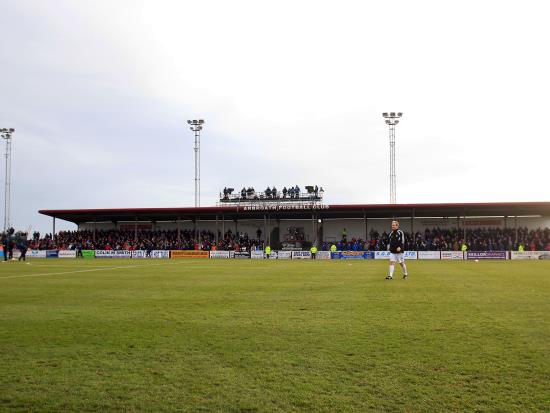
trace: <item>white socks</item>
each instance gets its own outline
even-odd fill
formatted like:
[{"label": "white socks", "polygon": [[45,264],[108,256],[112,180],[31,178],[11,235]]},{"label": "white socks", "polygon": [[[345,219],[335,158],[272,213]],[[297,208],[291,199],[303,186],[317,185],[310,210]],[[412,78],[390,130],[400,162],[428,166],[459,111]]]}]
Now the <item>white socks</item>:
[{"label": "white socks", "polygon": [[[389,277],[393,277],[394,272],[395,268],[395,265],[390,264],[389,269]],[[407,269],[405,264],[404,262],[400,264],[403,270],[403,274],[406,275],[408,275]]]}]

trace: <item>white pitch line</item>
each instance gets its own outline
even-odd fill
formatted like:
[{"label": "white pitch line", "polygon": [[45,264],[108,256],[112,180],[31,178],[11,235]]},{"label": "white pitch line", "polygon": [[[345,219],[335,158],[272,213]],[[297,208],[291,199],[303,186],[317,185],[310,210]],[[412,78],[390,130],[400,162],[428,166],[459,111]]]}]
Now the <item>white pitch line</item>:
[{"label": "white pitch line", "polygon": [[[156,266],[180,265],[185,264],[190,269],[202,268],[206,268],[209,266],[203,266],[201,262],[191,262],[184,260],[176,260],[175,262],[171,261],[167,262],[151,264],[131,265],[124,266],[110,267],[97,267],[89,269],[72,271],[56,272],[43,273],[35,274],[27,274],[8,276],[0,276],[0,279],[8,279],[19,278],[34,277],[52,275],[61,275],[83,273],[90,272],[94,272],[106,270],[122,269],[131,268],[147,267]],[[37,266],[47,266],[38,264]],[[248,269],[247,267],[242,269]],[[256,271],[257,269],[253,269]]]},{"label": "white pitch line", "polygon": [[60,275],[81,273],[90,272],[95,272],[99,271],[119,269],[144,267],[158,266],[163,264],[159,263],[157,264],[153,264],[133,265],[129,266],[107,267],[95,268],[83,270],[61,272],[53,273],[29,274],[17,275],[0,277],[0,279],[25,278],[23,277],[34,277],[50,275]]},{"label": "white pitch line", "polygon": [[[26,265],[29,265],[35,268],[69,268],[72,266],[70,265],[54,265],[40,264],[36,264],[27,262]],[[110,268],[112,267],[104,266],[95,266],[92,268]],[[73,265],[73,267],[76,267],[76,265]]]}]

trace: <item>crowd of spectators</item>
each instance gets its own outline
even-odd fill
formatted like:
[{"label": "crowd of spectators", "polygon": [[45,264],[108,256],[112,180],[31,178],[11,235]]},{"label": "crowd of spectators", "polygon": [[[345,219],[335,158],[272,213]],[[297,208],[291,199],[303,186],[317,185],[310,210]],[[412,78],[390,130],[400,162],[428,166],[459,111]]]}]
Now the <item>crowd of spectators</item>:
[{"label": "crowd of spectators", "polygon": [[[41,236],[37,231],[27,243],[29,248],[45,250],[52,249],[68,250],[72,249],[111,250],[225,250],[248,251],[265,248],[264,242],[261,238],[262,231],[258,229],[255,237],[244,233],[228,231],[224,234],[219,233],[217,242],[214,232],[203,230],[197,234],[192,230],[133,231],[114,230],[80,231],[61,231],[54,238],[51,233]],[[531,230],[524,228],[512,229],[490,228],[482,228],[462,230],[434,228],[412,234],[405,232],[405,250],[430,251],[462,250],[464,243],[469,251],[495,251],[514,250],[537,251],[550,250],[550,228]],[[338,250],[383,251],[387,249],[389,236],[387,232],[380,233],[372,229],[369,241],[357,238],[348,239],[345,235],[335,244]],[[323,242],[319,249],[328,251],[334,242]]]},{"label": "crowd of spectators", "polygon": [[[539,251],[550,250],[550,228],[531,230],[522,227],[517,229],[517,238],[515,229],[485,228],[467,229],[465,234],[463,230],[434,228],[412,234],[405,231],[405,249],[420,251],[460,251],[464,243],[467,249],[473,251],[499,251],[512,250]],[[383,251],[387,249],[389,238],[389,233],[385,232],[381,234],[374,230],[370,232],[370,240],[354,238],[347,240],[345,236],[335,244],[339,250],[378,251]],[[324,242],[321,247],[322,250],[330,250],[332,242]]]},{"label": "crowd of spectators", "polygon": [[264,191],[257,191],[252,187],[243,187],[240,192],[240,198],[232,195],[234,188],[223,188],[223,197],[220,198],[227,201],[233,199],[248,200],[252,200],[269,199],[273,200],[278,199],[310,199],[311,197],[318,198],[320,193],[324,192],[322,186],[320,189],[317,185],[306,187],[307,191],[306,195],[302,194],[300,188],[297,184],[296,186],[284,187],[280,192],[275,186],[271,187],[268,186]]},{"label": "crowd of spectators", "polygon": [[140,231],[99,230],[95,231],[61,231],[54,237],[50,233],[41,238],[39,233],[34,233],[29,245],[31,249],[49,250],[53,249],[70,250],[78,249],[91,250],[217,250],[244,250],[248,251],[264,247],[263,241],[249,237],[247,233],[234,233],[230,230],[223,235],[219,234],[219,238],[217,244],[215,234],[210,231],[199,231],[197,240],[195,230],[184,230]]}]

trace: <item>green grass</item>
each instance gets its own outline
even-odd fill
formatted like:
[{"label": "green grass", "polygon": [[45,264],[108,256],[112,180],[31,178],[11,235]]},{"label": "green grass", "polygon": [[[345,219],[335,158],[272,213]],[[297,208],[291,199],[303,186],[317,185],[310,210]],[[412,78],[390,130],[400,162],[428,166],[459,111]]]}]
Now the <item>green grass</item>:
[{"label": "green grass", "polygon": [[466,262],[408,261],[410,280],[402,280],[399,267],[394,281],[385,281],[387,261],[323,261],[185,260],[164,261],[112,260],[34,260],[30,265],[14,262],[0,264],[0,411],[21,412],[107,411],[192,412],[358,412],[373,411],[424,412],[443,411],[546,412],[550,410],[550,262]]}]

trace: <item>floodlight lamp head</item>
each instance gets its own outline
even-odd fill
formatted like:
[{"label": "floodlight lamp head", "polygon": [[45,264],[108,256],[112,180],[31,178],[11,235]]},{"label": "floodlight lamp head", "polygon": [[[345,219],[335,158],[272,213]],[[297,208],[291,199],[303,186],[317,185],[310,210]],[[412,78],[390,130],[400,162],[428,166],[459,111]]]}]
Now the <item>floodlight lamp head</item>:
[{"label": "floodlight lamp head", "polygon": [[398,117],[402,117],[403,113],[402,112],[398,112],[397,115]]},{"label": "floodlight lamp head", "polygon": [[399,120],[395,120],[394,124],[397,125],[399,122]]},{"label": "floodlight lamp head", "polygon": [[204,120],[203,119],[199,119],[198,122],[200,124],[204,124]]},{"label": "floodlight lamp head", "polygon": [[192,122],[191,120],[187,120],[187,122],[189,125],[193,123]]},{"label": "floodlight lamp head", "polygon": [[396,113],[394,112],[390,112],[390,117],[395,117],[396,115]]},{"label": "floodlight lamp head", "polygon": [[382,117],[386,117],[384,118],[388,117],[388,113],[386,112],[385,111],[382,115],[384,116]]},{"label": "floodlight lamp head", "polygon": [[389,125],[390,123],[390,119],[389,121],[388,119],[384,122]]}]

